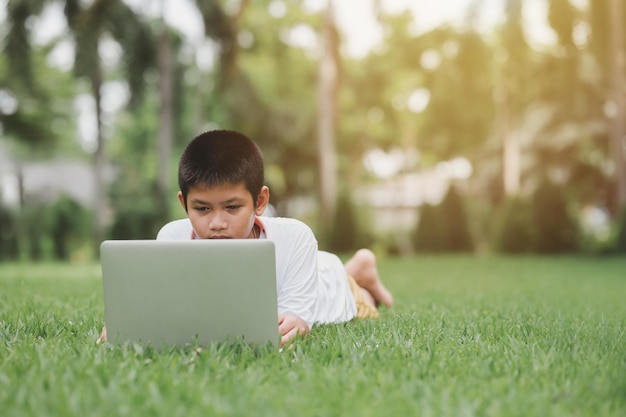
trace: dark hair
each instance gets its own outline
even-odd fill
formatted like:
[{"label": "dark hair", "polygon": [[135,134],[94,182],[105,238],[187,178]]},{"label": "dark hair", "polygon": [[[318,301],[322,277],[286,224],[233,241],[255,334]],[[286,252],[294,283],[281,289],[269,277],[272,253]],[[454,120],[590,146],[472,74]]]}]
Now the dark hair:
[{"label": "dark hair", "polygon": [[240,133],[228,130],[215,130],[200,134],[187,145],[180,157],[178,175],[179,188],[182,193],[186,207],[187,195],[190,188],[202,184],[210,187],[218,185],[243,183],[252,196],[255,205],[264,181],[264,170],[263,157],[260,149],[251,139]]}]

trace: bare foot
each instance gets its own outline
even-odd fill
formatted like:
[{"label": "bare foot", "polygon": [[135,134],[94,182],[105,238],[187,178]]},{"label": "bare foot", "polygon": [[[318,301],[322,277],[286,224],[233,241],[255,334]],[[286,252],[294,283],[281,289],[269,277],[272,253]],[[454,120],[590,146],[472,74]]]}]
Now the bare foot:
[{"label": "bare foot", "polygon": [[388,307],[393,306],[393,298],[390,292],[383,285],[377,270],[376,258],[373,252],[368,249],[360,249],[355,254],[345,265],[346,272],[352,276],[360,287],[368,291],[378,304],[383,304]]}]

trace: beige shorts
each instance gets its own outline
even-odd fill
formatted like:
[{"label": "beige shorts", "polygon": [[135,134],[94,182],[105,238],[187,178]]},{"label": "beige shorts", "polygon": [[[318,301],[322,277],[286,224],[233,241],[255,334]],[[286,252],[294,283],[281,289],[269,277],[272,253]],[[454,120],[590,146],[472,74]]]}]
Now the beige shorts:
[{"label": "beige shorts", "polygon": [[351,275],[347,275],[348,282],[357,307],[357,311],[356,318],[362,319],[369,318],[378,318],[380,314],[377,308],[373,305],[367,302],[361,290],[361,287],[359,286]]}]

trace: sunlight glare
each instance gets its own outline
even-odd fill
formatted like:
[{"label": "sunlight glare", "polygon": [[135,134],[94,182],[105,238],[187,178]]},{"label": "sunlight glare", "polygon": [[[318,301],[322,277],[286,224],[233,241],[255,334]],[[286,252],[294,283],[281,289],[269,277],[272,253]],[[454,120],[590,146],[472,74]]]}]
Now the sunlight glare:
[{"label": "sunlight glare", "polygon": [[285,16],[287,12],[287,6],[284,1],[280,0],[274,0],[269,4],[268,9],[269,12],[271,16],[277,19],[281,18]]},{"label": "sunlight glare", "polygon": [[427,107],[430,101],[430,91],[425,88],[418,88],[412,92],[408,98],[407,102],[407,106],[410,111],[414,113],[420,113],[424,111]]},{"label": "sunlight glare", "polygon": [[15,113],[18,109],[19,103],[16,97],[10,92],[4,89],[0,89],[0,112],[4,115],[11,115]]},{"label": "sunlight glare", "polygon": [[373,149],[367,152],[363,158],[363,165],[373,174],[382,179],[389,179],[398,173],[402,168],[405,162],[405,154],[400,148],[395,148],[387,152],[381,149]]},{"label": "sunlight glare", "polygon": [[97,145],[97,133],[96,128],[97,124],[96,115],[96,108],[94,99],[92,95],[84,93],[77,96],[74,100],[74,109],[77,114],[78,134],[78,141],[85,152],[91,153],[95,152]]},{"label": "sunlight glare", "polygon": [[308,50],[315,50],[318,46],[318,37],[312,26],[302,23],[291,27],[290,29],[281,33],[281,40],[288,45]]},{"label": "sunlight glare", "polygon": [[420,59],[420,65],[425,69],[429,71],[433,71],[437,69],[440,65],[442,61],[441,54],[436,49],[430,48],[422,52]]},{"label": "sunlight glare", "polygon": [[473,169],[470,161],[463,157],[459,157],[451,160],[441,162],[436,165],[435,170],[436,174],[441,178],[448,179],[458,179],[463,180],[467,179],[472,175]]}]

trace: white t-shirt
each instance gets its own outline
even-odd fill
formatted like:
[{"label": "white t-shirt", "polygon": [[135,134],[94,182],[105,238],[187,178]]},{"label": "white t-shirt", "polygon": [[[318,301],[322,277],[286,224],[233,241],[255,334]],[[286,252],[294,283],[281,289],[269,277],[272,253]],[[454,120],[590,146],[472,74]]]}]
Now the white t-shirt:
[{"label": "white t-shirt", "polygon": [[[356,314],[356,306],[346,278],[346,274],[342,262],[336,255],[318,250],[317,240],[309,227],[301,221],[289,218],[269,217],[257,217],[256,222],[262,229],[260,237],[271,240],[275,246],[278,301],[278,314],[294,314],[305,320],[310,327],[314,324],[344,322],[353,319]],[[157,240],[189,240],[195,235],[190,220],[186,218],[173,221],[162,227],[157,236]]]}]

